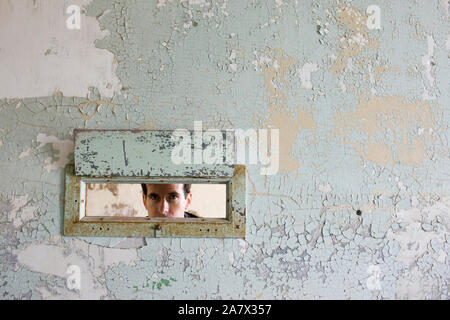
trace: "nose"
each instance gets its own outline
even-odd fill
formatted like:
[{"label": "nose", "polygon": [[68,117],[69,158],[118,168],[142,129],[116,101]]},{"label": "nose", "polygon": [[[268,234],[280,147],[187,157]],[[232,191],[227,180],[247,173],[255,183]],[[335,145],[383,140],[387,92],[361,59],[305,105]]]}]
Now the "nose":
[{"label": "nose", "polygon": [[167,215],[169,212],[169,205],[167,201],[165,200],[167,199],[163,199],[161,205],[161,212],[163,215]]}]

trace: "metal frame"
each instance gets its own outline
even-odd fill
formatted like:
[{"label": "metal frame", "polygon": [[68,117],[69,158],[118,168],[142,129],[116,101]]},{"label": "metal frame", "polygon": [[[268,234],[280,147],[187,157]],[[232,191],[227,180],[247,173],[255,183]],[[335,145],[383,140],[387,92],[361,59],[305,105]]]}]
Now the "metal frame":
[{"label": "metal frame", "polygon": [[[75,165],[66,165],[64,221],[64,236],[97,236],[120,237],[192,237],[245,238],[246,224],[246,168],[242,165],[235,165],[232,177],[211,176],[203,177],[169,177],[165,176],[155,177],[119,177],[95,178],[84,176],[76,176],[75,171]],[[173,218],[127,217],[85,217],[85,203],[83,194],[86,184],[92,182],[145,183],[227,183],[227,218]]]}]

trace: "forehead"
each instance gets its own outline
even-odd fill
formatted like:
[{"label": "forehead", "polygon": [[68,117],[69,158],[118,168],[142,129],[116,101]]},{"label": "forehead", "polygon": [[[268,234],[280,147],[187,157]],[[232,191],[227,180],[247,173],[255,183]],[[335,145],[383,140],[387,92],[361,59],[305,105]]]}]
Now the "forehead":
[{"label": "forehead", "polygon": [[183,184],[147,184],[147,194],[154,193],[161,194],[175,192],[179,193],[183,193]]}]

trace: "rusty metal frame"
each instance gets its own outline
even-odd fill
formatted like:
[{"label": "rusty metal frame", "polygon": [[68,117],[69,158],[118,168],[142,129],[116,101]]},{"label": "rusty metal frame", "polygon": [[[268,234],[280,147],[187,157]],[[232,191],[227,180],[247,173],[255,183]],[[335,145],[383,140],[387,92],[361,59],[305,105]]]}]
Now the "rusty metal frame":
[{"label": "rusty metal frame", "polygon": [[72,163],[66,166],[64,217],[64,236],[95,236],[118,237],[194,237],[245,238],[246,226],[246,168],[242,165],[235,165],[233,177],[224,177],[216,176],[196,178],[192,177],[112,177],[102,178],[103,182],[166,183],[174,182],[181,183],[193,183],[197,182],[208,183],[227,183],[227,215],[225,219],[221,218],[173,218],[127,217],[87,217],[82,214],[85,205],[82,201],[83,184],[100,180],[91,177],[79,176],[75,175],[75,167]]}]

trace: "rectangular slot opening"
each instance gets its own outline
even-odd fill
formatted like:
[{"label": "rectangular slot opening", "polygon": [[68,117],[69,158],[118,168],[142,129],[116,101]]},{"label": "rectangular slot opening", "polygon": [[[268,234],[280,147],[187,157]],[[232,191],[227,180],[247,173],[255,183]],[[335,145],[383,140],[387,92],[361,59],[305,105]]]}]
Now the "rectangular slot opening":
[{"label": "rectangular slot opening", "polygon": [[121,220],[139,218],[208,218],[227,219],[227,194],[228,182],[216,183],[199,182],[191,183],[182,183],[182,181],[173,181],[169,183],[158,181],[121,182],[120,183],[95,179],[85,179],[80,186],[80,221],[85,217],[112,217],[121,218]]}]

